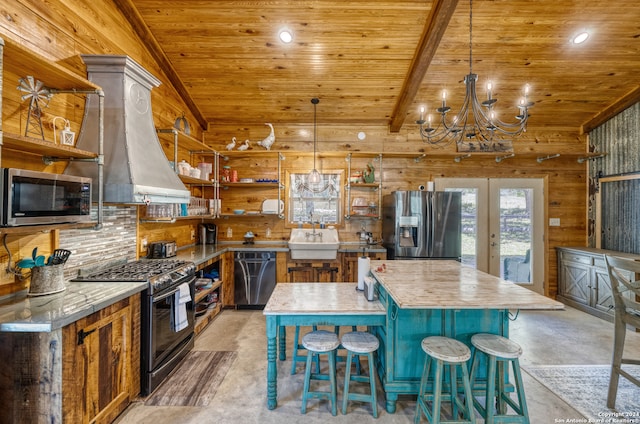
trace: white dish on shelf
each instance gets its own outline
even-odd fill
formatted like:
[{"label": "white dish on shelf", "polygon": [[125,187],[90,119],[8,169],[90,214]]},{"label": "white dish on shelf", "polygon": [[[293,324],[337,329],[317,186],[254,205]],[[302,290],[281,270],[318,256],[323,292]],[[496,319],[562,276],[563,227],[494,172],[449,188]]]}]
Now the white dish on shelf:
[{"label": "white dish on shelf", "polygon": [[238,181],[241,183],[253,183],[256,181],[252,178],[242,178]]},{"label": "white dish on shelf", "polygon": [[368,205],[367,199],[360,197],[355,197],[352,202],[352,206],[355,207],[367,207]]}]

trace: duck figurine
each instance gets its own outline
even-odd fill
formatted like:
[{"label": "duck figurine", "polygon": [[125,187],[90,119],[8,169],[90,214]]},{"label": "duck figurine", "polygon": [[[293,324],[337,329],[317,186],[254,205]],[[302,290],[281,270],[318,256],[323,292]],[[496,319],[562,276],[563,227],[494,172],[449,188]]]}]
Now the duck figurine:
[{"label": "duck figurine", "polygon": [[270,150],[271,145],[275,142],[275,138],[274,129],[271,123],[265,123],[265,125],[270,127],[271,130],[269,135],[264,139],[260,141],[257,142],[258,145],[265,148],[266,150]]},{"label": "duck figurine", "polygon": [[229,150],[233,150],[235,148],[236,144],[236,137],[232,137],[232,142],[226,145],[226,149]]},{"label": "duck figurine", "polygon": [[247,140],[245,140],[243,144],[239,146],[237,150],[240,151],[244,151],[248,149],[250,144],[250,142],[247,138]]}]

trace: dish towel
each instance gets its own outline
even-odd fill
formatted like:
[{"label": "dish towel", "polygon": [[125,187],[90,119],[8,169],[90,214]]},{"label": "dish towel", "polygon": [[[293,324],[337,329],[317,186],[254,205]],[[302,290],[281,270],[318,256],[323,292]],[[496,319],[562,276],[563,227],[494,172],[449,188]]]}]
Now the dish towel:
[{"label": "dish towel", "polygon": [[188,283],[182,283],[179,287],[174,296],[174,302],[172,326],[172,331],[179,332],[188,326],[188,320],[186,304],[191,301],[190,288]]}]

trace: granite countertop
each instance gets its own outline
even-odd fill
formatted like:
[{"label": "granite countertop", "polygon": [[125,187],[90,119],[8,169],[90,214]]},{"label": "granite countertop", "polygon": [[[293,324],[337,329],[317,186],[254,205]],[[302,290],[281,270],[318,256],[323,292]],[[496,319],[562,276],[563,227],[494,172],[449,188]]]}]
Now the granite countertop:
[{"label": "granite countertop", "polygon": [[[179,249],[175,258],[181,260],[192,261],[198,266],[228,251],[257,251],[289,252],[289,249],[286,241],[258,241],[253,244],[245,244],[239,241],[236,242],[223,242],[213,245],[206,245],[198,244],[189,246]],[[366,252],[381,253],[386,252],[386,248],[378,244],[373,245],[359,242],[347,242],[339,244],[338,252],[362,252],[364,247]]]},{"label": "granite countertop", "polygon": [[557,246],[556,249],[559,250],[566,250],[579,252],[591,254],[616,256],[626,258],[637,260],[640,260],[640,255],[629,253],[604,249],[587,247],[573,246]]},{"label": "granite countertop", "polygon": [[[400,308],[474,309],[565,309],[563,304],[520,286],[452,260],[394,260],[390,261],[371,261],[371,273],[390,295]],[[380,273],[375,269],[384,263],[387,269]]]},{"label": "granite countertop", "polygon": [[59,293],[41,296],[27,296],[26,291],[21,292],[0,302],[0,332],[50,332],[61,328],[130,296],[143,291],[148,287],[148,282],[112,282],[108,283],[88,282],[73,282],[67,281],[65,290]]}]

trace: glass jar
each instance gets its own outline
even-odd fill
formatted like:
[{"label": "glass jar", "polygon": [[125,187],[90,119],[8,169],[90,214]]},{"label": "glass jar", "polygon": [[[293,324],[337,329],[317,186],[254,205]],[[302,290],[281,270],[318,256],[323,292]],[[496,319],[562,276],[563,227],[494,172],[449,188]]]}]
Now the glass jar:
[{"label": "glass jar", "polygon": [[231,174],[231,170],[230,166],[226,165],[224,166],[223,166],[221,174],[221,182],[226,183],[230,182]]}]

